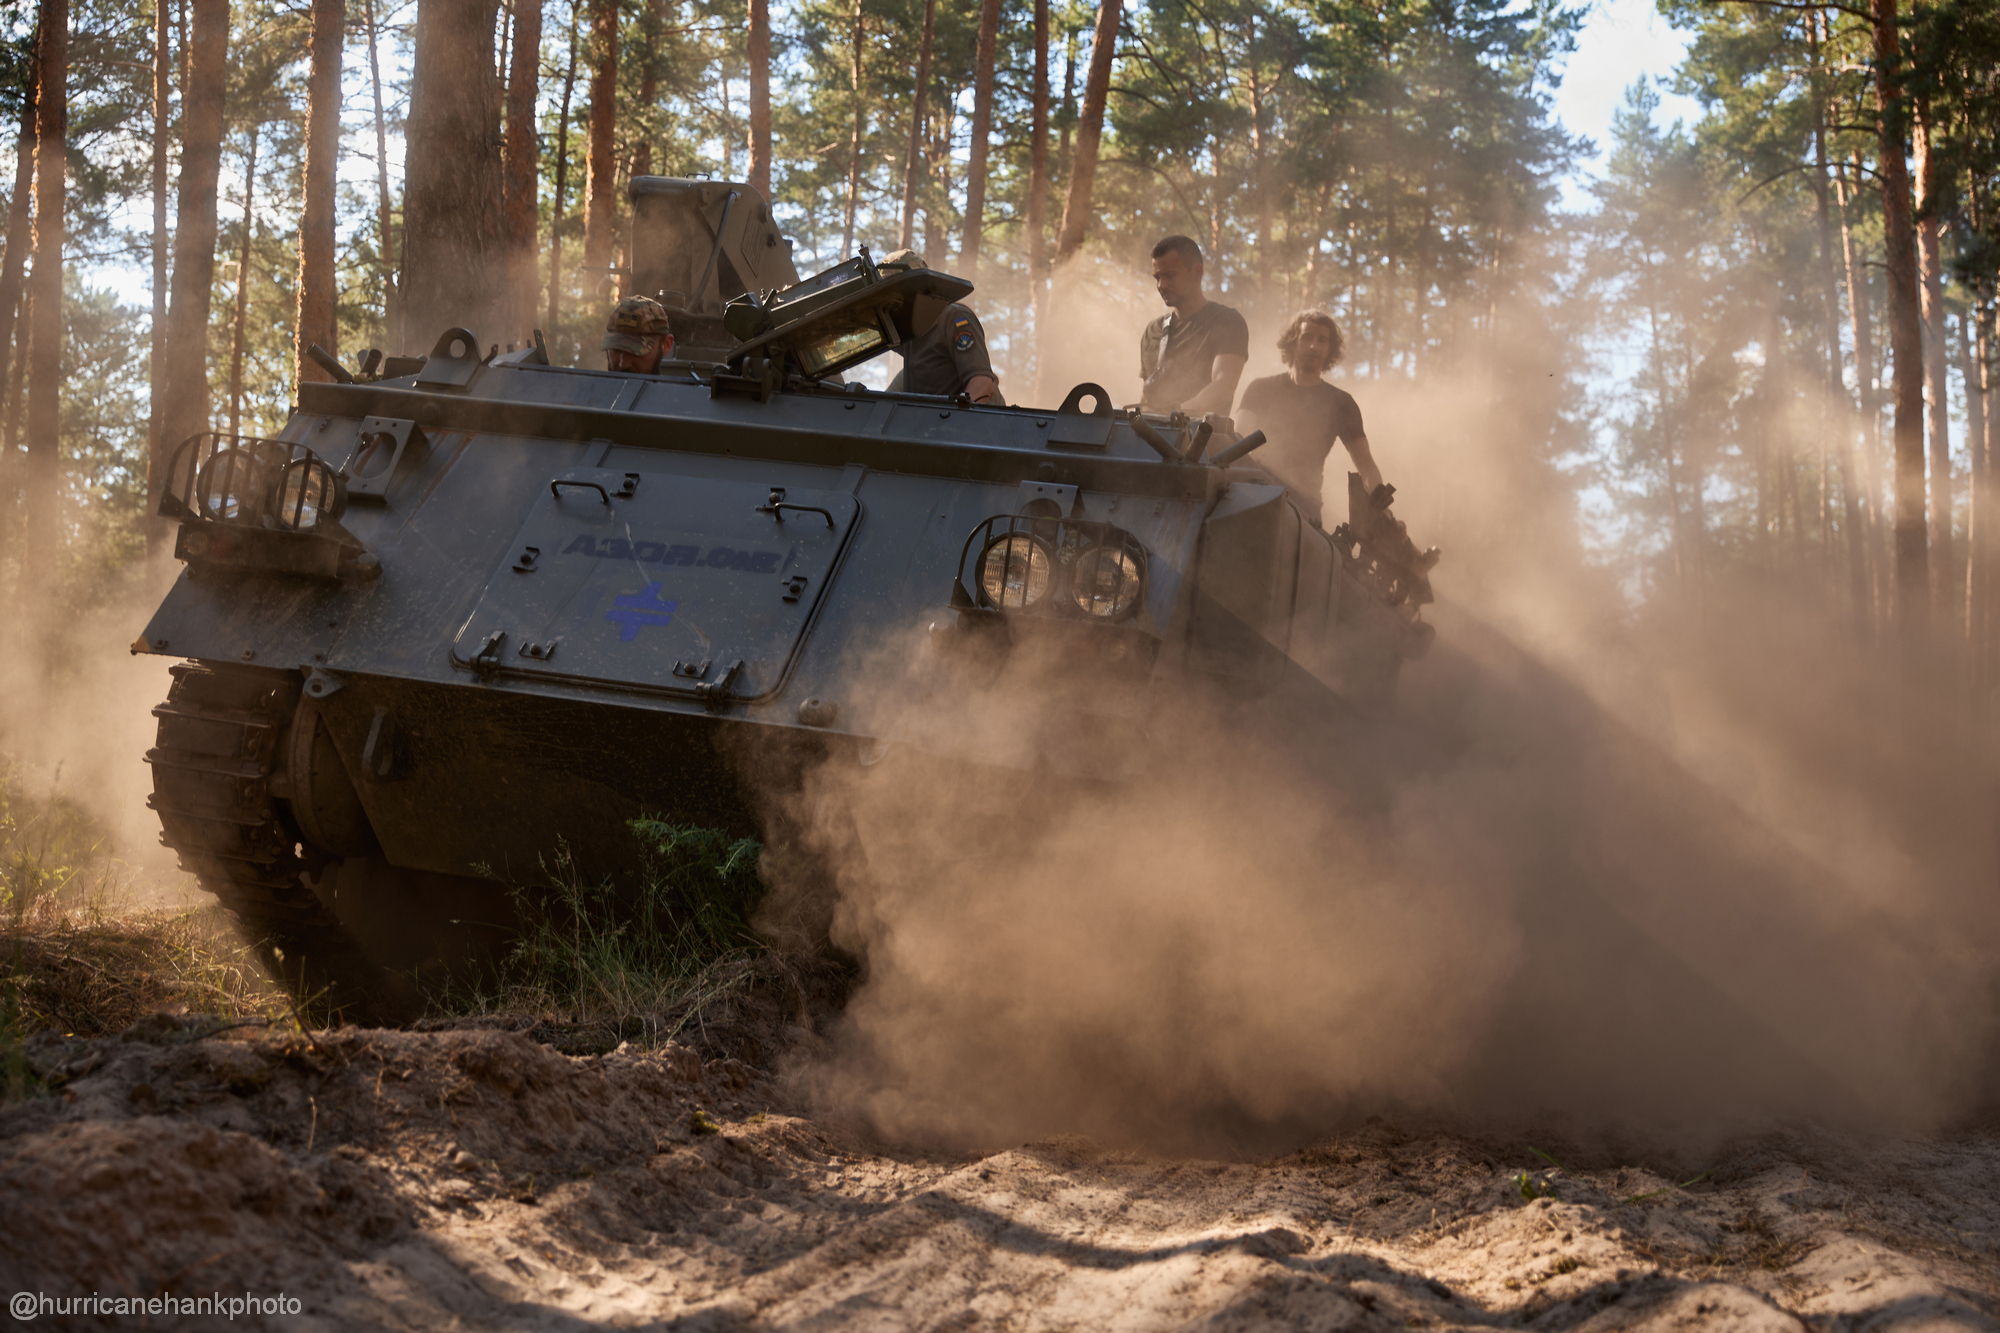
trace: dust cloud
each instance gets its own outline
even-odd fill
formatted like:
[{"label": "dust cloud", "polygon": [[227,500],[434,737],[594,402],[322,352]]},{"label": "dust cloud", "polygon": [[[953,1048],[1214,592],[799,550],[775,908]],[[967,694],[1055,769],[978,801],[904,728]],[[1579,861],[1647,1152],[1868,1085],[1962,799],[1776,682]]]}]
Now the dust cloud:
[{"label": "dust cloud", "polygon": [[53,593],[43,592],[11,607],[5,652],[0,652],[0,752],[10,763],[18,795],[36,805],[53,795],[74,804],[104,836],[74,887],[108,901],[179,902],[193,882],[179,871],[174,855],[160,844],[158,819],[147,806],[153,779],[143,756],[153,744],[156,724],[150,710],[167,696],[169,659],[128,651],[181,569],[175,561],[153,571],[138,568],[101,603],[79,613],[62,607]]},{"label": "dust cloud", "polygon": [[[1362,719],[1302,694],[1270,716],[1194,689],[1153,699],[1149,735],[1120,783],[1071,783],[1033,758],[1044,739],[1075,733],[1075,698],[1021,657],[973,691],[940,689],[931,649],[898,639],[859,677],[882,682],[865,711],[946,701],[880,763],[832,762],[811,776],[799,815],[836,868],[832,938],[866,966],[832,1055],[798,1074],[816,1098],[897,1141],[977,1150],[1072,1132],[1114,1145],[1231,1155],[1287,1148],[1376,1112],[1696,1144],[1797,1119],[1913,1130],[1940,1125],[1991,1094],[1996,1018],[1993,780],[1984,732],[1964,728],[1926,762],[1919,836],[1888,665],[1836,609],[1722,580],[1700,609],[1632,611],[1607,573],[1589,564],[1549,462],[1519,445],[1522,416],[1488,372],[1447,391],[1351,383],[1414,537],[1443,544],[1435,652],[1406,668],[1394,715]],[[1026,748],[1009,767],[957,766],[925,751],[989,753],[1007,736]]]}]

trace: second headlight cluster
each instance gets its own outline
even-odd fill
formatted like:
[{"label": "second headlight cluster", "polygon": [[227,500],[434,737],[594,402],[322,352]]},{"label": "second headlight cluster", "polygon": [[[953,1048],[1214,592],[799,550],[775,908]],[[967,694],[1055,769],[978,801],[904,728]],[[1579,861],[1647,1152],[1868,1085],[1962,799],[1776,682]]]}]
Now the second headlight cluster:
[{"label": "second headlight cluster", "polygon": [[987,520],[988,538],[978,555],[975,573],[979,604],[997,610],[1036,610],[1079,615],[1108,623],[1129,617],[1143,601],[1145,581],[1145,552],[1136,539],[1109,524],[999,518]]}]

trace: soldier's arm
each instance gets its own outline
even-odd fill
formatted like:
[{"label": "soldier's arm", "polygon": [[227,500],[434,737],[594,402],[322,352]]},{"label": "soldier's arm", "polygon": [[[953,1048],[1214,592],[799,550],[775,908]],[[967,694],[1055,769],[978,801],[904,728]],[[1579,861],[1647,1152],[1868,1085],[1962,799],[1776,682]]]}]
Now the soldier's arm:
[{"label": "soldier's arm", "polygon": [[997,391],[997,377],[993,372],[982,324],[970,310],[953,305],[945,317],[951,321],[949,346],[955,368],[961,378],[963,392],[975,403],[990,401]]},{"label": "soldier's arm", "polygon": [[1343,437],[1343,442],[1367,491],[1371,494],[1384,482],[1379,468],[1373,458],[1368,438],[1365,434],[1357,434],[1350,438]]},{"label": "soldier's arm", "polygon": [[1211,369],[1211,382],[1200,391],[1182,404],[1181,409],[1191,417],[1199,417],[1212,412],[1228,415],[1233,403],[1236,390],[1248,358],[1242,355],[1222,354],[1213,358]]}]

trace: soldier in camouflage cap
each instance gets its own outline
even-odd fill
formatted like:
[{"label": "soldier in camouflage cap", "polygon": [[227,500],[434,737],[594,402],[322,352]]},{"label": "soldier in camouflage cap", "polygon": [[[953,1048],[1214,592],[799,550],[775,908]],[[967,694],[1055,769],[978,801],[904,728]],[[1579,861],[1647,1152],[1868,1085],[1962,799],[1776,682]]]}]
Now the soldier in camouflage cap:
[{"label": "soldier in camouflage cap", "polygon": [[601,348],[606,353],[606,370],[642,374],[656,374],[660,360],[673,354],[674,342],[666,309],[658,302],[643,295],[622,299],[610,314]]}]

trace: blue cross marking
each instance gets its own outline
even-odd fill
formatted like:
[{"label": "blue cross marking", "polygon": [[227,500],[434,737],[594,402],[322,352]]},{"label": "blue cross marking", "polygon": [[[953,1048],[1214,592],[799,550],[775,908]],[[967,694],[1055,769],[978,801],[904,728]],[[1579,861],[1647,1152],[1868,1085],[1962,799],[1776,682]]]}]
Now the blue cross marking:
[{"label": "blue cross marking", "polygon": [[641,628],[651,625],[669,625],[678,602],[662,600],[660,596],[661,582],[648,583],[644,593],[619,595],[614,600],[614,607],[604,615],[606,620],[621,624],[620,640],[626,642],[636,639]]}]

